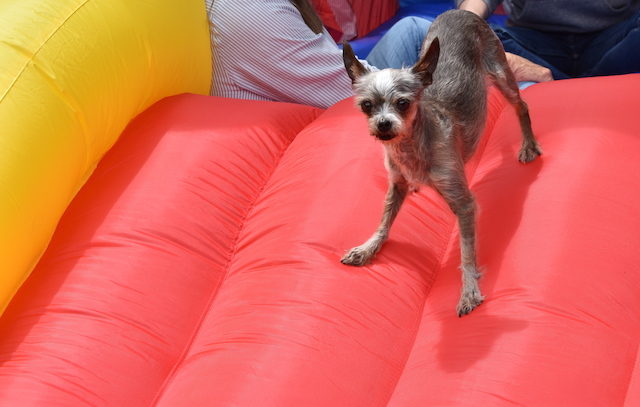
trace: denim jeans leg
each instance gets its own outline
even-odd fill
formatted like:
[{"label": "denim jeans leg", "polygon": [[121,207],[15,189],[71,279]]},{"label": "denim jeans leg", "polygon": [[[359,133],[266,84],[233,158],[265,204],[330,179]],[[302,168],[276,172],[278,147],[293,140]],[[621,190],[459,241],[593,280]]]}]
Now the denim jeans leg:
[{"label": "denim jeans leg", "polygon": [[368,63],[380,69],[391,68],[397,69],[414,65],[418,60],[423,41],[432,22],[430,20],[414,17],[407,17],[402,19],[392,26],[389,30],[380,40],[368,55],[366,59]]},{"label": "denim jeans leg", "polygon": [[569,61],[570,55],[567,54],[566,49],[562,44],[546,35],[537,31],[523,28],[509,28],[491,24],[491,27],[500,39],[506,52],[509,52],[522,57],[532,62],[550,69],[554,79],[566,79],[570,77],[561,68],[555,65],[561,65]]},{"label": "denim jeans leg", "polygon": [[583,56],[581,61],[581,65],[583,72],[581,76],[592,76],[634,73],[640,72],[640,11],[633,18],[627,21],[616,25],[604,31],[596,37],[588,47]]}]

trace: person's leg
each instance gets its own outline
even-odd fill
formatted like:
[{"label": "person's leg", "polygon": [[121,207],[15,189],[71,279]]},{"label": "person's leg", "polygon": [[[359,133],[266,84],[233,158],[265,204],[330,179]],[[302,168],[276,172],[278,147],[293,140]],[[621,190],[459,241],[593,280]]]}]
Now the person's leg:
[{"label": "person's leg", "polygon": [[589,45],[582,56],[580,68],[581,68],[581,76],[592,76],[622,74],[640,72],[640,11],[631,19],[627,21],[616,25],[600,33]]},{"label": "person's leg", "polygon": [[571,57],[568,52],[562,41],[534,30],[517,27],[504,27],[492,24],[490,25],[501,41],[506,52],[515,54],[527,59],[532,62],[550,69],[554,79],[566,79],[570,77],[564,70],[565,66],[569,66]]},{"label": "person's leg", "polygon": [[374,47],[366,58],[368,63],[380,69],[391,68],[397,69],[414,65],[418,61],[423,41],[432,22],[433,21],[415,17],[405,17],[392,26],[389,30]]}]

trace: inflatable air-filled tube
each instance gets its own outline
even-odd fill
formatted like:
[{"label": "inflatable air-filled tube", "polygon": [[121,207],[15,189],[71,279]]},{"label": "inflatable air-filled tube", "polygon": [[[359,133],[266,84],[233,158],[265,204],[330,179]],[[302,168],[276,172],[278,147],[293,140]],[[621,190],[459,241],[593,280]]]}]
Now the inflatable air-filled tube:
[{"label": "inflatable air-filled tube", "polygon": [[426,187],[408,197],[383,248],[371,264],[361,268],[343,266],[339,260],[348,249],[368,238],[378,224],[388,183],[381,144],[369,135],[365,118],[348,99],[323,112],[307,106],[184,95],[165,98],[134,119],[65,212],[44,256],[0,319],[0,406],[4,406],[305,407],[531,406],[640,407],[640,309],[637,305],[640,294],[640,201],[636,94],[640,93],[640,74],[561,81],[533,86],[523,92],[544,155],[526,166],[516,160],[521,138],[514,110],[492,90],[486,129],[477,152],[466,166],[470,187],[478,200],[478,259],[485,272],[480,284],[486,301],[469,315],[459,319],[454,309],[460,296],[460,254],[455,216],[434,189]]},{"label": "inflatable air-filled tube", "polygon": [[187,92],[207,94],[211,76],[211,59],[207,17],[203,0],[180,1],[154,0],[148,1],[106,0],[0,0],[0,7],[0,151],[0,313],[37,262],[47,245],[62,213],[104,154],[115,142],[130,120],[158,100],[170,95]]}]

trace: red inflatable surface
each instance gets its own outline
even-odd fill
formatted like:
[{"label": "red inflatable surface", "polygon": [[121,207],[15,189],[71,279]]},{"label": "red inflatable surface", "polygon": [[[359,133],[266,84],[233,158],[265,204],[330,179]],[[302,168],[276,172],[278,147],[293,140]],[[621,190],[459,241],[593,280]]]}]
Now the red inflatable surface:
[{"label": "red inflatable surface", "polygon": [[489,121],[479,150],[466,169],[480,208],[478,223],[479,261],[487,271],[480,284],[487,300],[467,317],[457,318],[455,310],[460,288],[458,239],[455,218],[438,195],[427,187],[408,199],[392,229],[390,238],[371,266],[356,269],[339,263],[345,251],[369,237],[378,222],[387,185],[381,146],[367,134],[364,118],[348,99],[325,112],[304,106],[182,95],[160,101],[132,123],[67,210],[46,254],[0,320],[0,406],[396,406],[640,406],[640,134],[638,127],[640,75],[538,84],[524,92],[544,155],[526,166],[516,160],[520,139],[515,115],[499,96],[491,94]]}]

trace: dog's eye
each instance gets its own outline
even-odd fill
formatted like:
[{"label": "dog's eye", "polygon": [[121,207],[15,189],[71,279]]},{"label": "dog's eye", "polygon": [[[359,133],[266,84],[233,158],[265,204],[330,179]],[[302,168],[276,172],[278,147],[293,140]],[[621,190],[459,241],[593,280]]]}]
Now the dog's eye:
[{"label": "dog's eye", "polygon": [[372,108],[372,102],[368,100],[366,100],[362,102],[360,106],[363,112],[367,114],[368,114],[371,112]]},{"label": "dog's eye", "polygon": [[397,104],[397,108],[401,111],[406,111],[410,106],[410,101],[404,98],[402,98],[398,100]]}]

